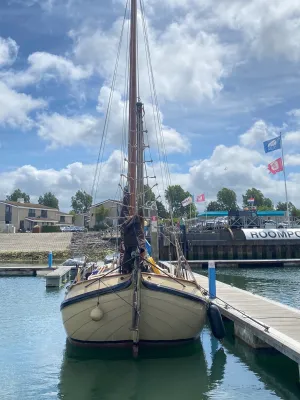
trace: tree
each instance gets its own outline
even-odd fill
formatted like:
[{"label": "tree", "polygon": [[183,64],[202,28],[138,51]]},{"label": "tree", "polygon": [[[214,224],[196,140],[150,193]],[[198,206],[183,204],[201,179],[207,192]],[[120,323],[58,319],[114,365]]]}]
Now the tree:
[{"label": "tree", "polygon": [[220,205],[221,209],[225,211],[230,210],[238,210],[236,193],[232,190],[227,188],[222,188],[217,194],[217,203]]},{"label": "tree", "polygon": [[[278,203],[276,207],[277,210],[280,211],[286,211],[287,209],[286,202],[278,202]],[[296,208],[292,202],[290,202],[289,201],[288,206],[290,212],[295,208]]]},{"label": "tree", "polygon": [[[296,217],[300,217],[300,210],[295,207],[295,205],[291,202],[288,203],[288,208],[291,215],[291,216]],[[278,202],[276,209],[280,211],[287,211],[286,203],[284,202]]]},{"label": "tree", "polygon": [[169,215],[163,203],[157,200],[155,195],[151,188],[150,189],[149,185],[144,185],[144,200],[146,205],[148,203],[146,202],[151,202],[156,201],[156,204],[158,212],[158,216],[161,218],[168,218],[169,216]]},{"label": "tree", "polygon": [[190,204],[189,206],[183,207],[182,205],[182,201],[191,195],[188,191],[184,191],[184,189],[179,185],[171,185],[173,186],[169,186],[165,193],[166,199],[167,197],[168,202],[173,214],[173,217],[177,218],[185,215],[195,217],[197,214],[197,209],[194,203]]},{"label": "tree", "polygon": [[245,195],[241,196],[243,197],[243,205],[246,206],[248,205],[248,200],[249,198],[253,198],[255,199],[254,204],[257,208],[261,206],[264,206],[264,199],[265,199],[263,194],[260,190],[253,188],[252,189],[248,189],[245,194]]},{"label": "tree", "polygon": [[10,201],[14,201],[16,202],[19,200],[17,199],[23,198],[25,203],[30,203],[30,196],[24,192],[23,193],[20,189],[16,189],[12,194],[6,197],[6,200]]},{"label": "tree", "polygon": [[216,201],[210,201],[212,202],[208,203],[207,207],[207,211],[224,211],[222,205],[221,205]]},{"label": "tree", "polygon": [[71,205],[73,209],[76,213],[84,213],[88,211],[92,204],[92,196],[90,195],[84,191],[78,190],[75,195],[76,196],[72,196],[71,201]]},{"label": "tree", "polygon": [[158,212],[158,216],[161,218],[166,219],[164,218],[169,218],[169,214],[166,209],[163,203],[159,201],[156,201],[157,208]]},{"label": "tree", "polygon": [[39,197],[38,202],[41,205],[54,208],[59,209],[59,202],[55,195],[49,191],[42,196]]},{"label": "tree", "polygon": [[109,215],[109,209],[105,208],[104,205],[101,205],[97,207],[95,211],[95,217],[96,221],[95,228],[97,230],[104,230],[111,226],[112,226],[112,224],[111,220],[106,220]]}]

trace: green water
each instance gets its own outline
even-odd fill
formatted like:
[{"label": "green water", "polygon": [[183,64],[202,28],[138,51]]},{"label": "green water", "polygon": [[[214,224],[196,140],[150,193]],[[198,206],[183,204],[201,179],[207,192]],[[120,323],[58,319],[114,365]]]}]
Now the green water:
[{"label": "green water", "polygon": [[[296,364],[275,352],[266,351],[255,353],[246,346],[233,338],[231,325],[227,325],[228,336],[222,347],[211,335],[206,327],[201,336],[201,343],[175,350],[144,351],[138,361],[133,361],[127,352],[90,351],[75,349],[67,345],[59,310],[59,306],[64,296],[64,290],[46,290],[44,278],[15,277],[11,278],[0,278],[0,295],[1,299],[0,316],[0,400],[46,400],[50,399],[77,400],[113,400],[117,399],[144,400],[153,399],[192,400],[213,399],[217,400],[240,399],[292,399],[300,399],[300,388],[297,384],[298,373]],[[300,305],[300,297],[297,287],[300,283],[300,272],[295,269],[267,270],[217,270],[218,275],[221,280],[258,292],[291,305]]]}]

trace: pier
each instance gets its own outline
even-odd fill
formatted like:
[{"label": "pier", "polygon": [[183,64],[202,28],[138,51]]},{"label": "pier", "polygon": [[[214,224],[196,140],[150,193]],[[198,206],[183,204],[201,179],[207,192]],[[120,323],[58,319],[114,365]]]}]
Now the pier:
[{"label": "pier", "polygon": [[71,271],[72,267],[68,266],[61,266],[59,267],[48,274],[46,276],[46,287],[60,288],[62,286],[69,281],[70,281],[71,275]]},{"label": "pier", "polygon": [[[300,265],[300,259],[298,258],[296,259],[248,259],[226,260],[216,260],[214,264],[218,267],[237,267],[248,266],[253,267],[258,266],[263,267],[274,266],[279,267]],[[208,267],[208,260],[189,260],[188,262],[191,267],[196,268]],[[176,263],[175,261],[170,263]]]},{"label": "pier", "polygon": [[[216,284],[216,293],[217,297],[211,301],[218,306],[223,317],[233,322],[235,335],[253,348],[257,349],[266,348],[273,348],[293,360],[298,364],[300,378],[300,311],[296,309],[263,297],[217,281]],[[208,278],[199,274],[195,274],[198,283],[208,291]]]}]

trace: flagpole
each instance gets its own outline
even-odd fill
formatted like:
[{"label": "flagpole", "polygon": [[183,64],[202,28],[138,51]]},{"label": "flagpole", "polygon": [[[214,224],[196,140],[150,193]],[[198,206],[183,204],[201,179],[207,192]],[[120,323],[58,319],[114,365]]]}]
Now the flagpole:
[{"label": "flagpole", "polygon": [[286,202],[286,206],[288,221],[288,227],[290,227],[290,221],[289,206],[287,190],[286,176],[285,171],[284,154],[283,147],[282,134],[280,131],[280,138],[282,154],[283,173],[284,177],[285,188]]}]

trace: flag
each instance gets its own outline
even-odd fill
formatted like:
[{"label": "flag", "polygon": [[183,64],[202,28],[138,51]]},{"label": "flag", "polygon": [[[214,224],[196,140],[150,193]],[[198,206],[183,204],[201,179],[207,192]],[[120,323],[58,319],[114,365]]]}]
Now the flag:
[{"label": "flag", "polygon": [[268,165],[268,169],[270,173],[275,174],[279,172],[283,171],[283,165],[282,158],[279,158],[269,164]]},{"label": "flag", "polygon": [[204,202],[205,200],[205,194],[200,194],[202,195],[198,195],[196,199],[196,202]]},{"label": "flag", "polygon": [[248,203],[254,203],[255,199],[252,197],[248,199]]},{"label": "flag", "polygon": [[267,141],[263,142],[265,153],[271,152],[273,151],[281,148],[281,136],[278,136],[278,137],[271,139]]},{"label": "flag", "polygon": [[181,202],[182,206],[185,207],[188,205],[193,203],[193,199],[192,196],[190,196],[188,197]]}]

